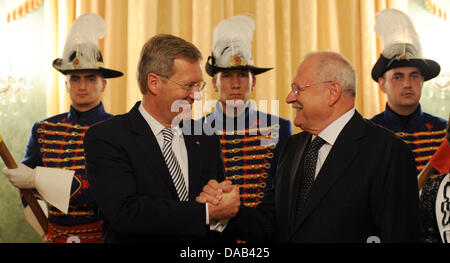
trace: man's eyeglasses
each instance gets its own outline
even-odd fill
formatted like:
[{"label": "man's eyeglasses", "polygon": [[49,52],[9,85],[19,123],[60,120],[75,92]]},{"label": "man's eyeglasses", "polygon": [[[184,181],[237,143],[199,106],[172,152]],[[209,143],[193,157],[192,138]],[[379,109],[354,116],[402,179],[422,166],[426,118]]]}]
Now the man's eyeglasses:
[{"label": "man's eyeglasses", "polygon": [[170,81],[178,85],[187,91],[189,91],[189,92],[195,89],[196,88],[198,88],[199,91],[201,91],[205,88],[206,84],[205,80],[204,82],[203,80],[196,83],[185,84],[181,84],[174,81],[163,75],[157,74],[155,74]]},{"label": "man's eyeglasses", "polygon": [[305,85],[299,86],[294,83],[291,84],[291,87],[294,92],[295,95],[299,95],[300,93],[300,91],[304,91],[307,88],[312,86],[326,84],[334,82],[330,80],[329,81],[325,81],[311,84],[307,84]]}]

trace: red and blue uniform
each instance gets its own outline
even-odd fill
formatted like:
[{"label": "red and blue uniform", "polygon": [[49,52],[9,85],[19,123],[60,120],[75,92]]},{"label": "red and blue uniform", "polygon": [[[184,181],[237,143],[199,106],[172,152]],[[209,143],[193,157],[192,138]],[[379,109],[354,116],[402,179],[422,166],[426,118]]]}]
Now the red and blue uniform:
[{"label": "red and blue uniform", "polygon": [[49,226],[46,238],[46,242],[66,242],[68,237],[75,236],[82,242],[101,242],[101,221],[97,210],[97,206],[92,192],[89,188],[89,184],[86,173],[85,164],[83,142],[84,136],[87,129],[94,124],[110,118],[112,115],[105,111],[101,102],[98,106],[86,112],[78,112],[72,106],[69,112],[61,114],[36,122],[33,127],[31,133],[22,162],[31,168],[38,166],[66,169],[75,171],[74,178],[72,182],[68,214],[64,214],[53,206],[49,205],[49,213],[48,218]]},{"label": "red and blue uniform", "polygon": [[255,110],[249,105],[242,114],[236,117],[230,117],[224,114],[221,106],[217,103],[216,110],[203,118],[203,127],[211,128],[220,139],[225,170],[226,179],[232,181],[233,185],[238,185],[240,189],[241,204],[250,207],[256,207],[262,200],[264,196],[264,190],[270,187],[274,176],[275,176],[279,153],[287,139],[292,133],[292,126],[290,121],[280,117]]},{"label": "red and blue uniform", "polygon": [[[394,112],[386,104],[386,110],[372,118],[371,121],[392,131],[406,142],[414,154],[416,165],[418,172],[422,171],[435,152],[439,147],[445,138],[446,134],[446,122],[444,119],[422,112],[420,105],[410,116],[400,116]],[[420,241],[430,243],[440,242],[440,237],[438,228],[436,223],[435,206],[435,202],[438,188],[445,175],[441,175],[432,177],[426,181],[423,187],[419,205],[421,222],[420,233]]]},{"label": "red and blue uniform", "polygon": [[418,107],[414,113],[407,117],[407,119],[402,120],[403,117],[397,114],[386,104],[386,110],[383,112],[374,116],[371,120],[372,122],[390,130],[403,139],[409,146],[414,155],[418,172],[422,171],[425,166],[431,158],[434,153],[439,147],[443,141],[446,134],[446,121],[442,118],[423,112],[420,105]]}]

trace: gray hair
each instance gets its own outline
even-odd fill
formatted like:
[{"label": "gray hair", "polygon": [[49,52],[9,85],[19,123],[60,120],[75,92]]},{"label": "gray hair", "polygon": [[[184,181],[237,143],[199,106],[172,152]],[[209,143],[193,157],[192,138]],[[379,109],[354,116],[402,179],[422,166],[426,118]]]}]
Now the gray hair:
[{"label": "gray hair", "polygon": [[349,92],[352,96],[356,96],[357,79],[357,75],[355,70],[351,63],[342,55],[336,52],[332,51],[315,51],[307,54],[304,59],[305,60],[311,57],[318,56],[319,59],[317,63],[315,68],[317,76],[318,81],[334,80],[340,83],[343,88],[343,91]]}]

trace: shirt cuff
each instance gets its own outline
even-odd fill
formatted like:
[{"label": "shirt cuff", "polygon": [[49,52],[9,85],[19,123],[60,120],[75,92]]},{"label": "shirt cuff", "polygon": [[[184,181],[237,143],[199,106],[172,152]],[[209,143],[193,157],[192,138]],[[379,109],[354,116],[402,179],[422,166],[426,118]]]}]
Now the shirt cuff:
[{"label": "shirt cuff", "polygon": [[205,203],[206,215],[206,225],[208,225],[210,226],[210,230],[212,231],[221,232],[219,233],[223,232],[226,227],[227,226],[230,219],[224,219],[217,221],[219,220],[209,220],[209,210],[208,203]]},{"label": "shirt cuff", "polygon": [[211,222],[210,226],[210,230],[215,231],[220,233],[224,231],[229,222],[230,218],[226,218],[228,219],[223,219],[218,221],[216,220],[212,220],[216,222]]}]

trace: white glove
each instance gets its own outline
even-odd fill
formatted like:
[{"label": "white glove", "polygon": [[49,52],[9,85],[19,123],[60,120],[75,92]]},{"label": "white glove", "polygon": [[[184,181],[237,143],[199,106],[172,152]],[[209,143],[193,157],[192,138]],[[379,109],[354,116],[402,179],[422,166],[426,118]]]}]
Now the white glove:
[{"label": "white glove", "polygon": [[20,189],[30,189],[35,188],[35,170],[30,168],[27,166],[19,162],[17,168],[13,169],[4,168],[2,171],[4,175],[5,175],[12,185]]},{"label": "white glove", "polygon": [[8,169],[6,168],[2,170],[11,184],[20,189],[26,189],[35,188],[39,193],[43,199],[65,213],[67,213],[70,200],[71,188],[72,181],[74,177],[74,171],[56,168],[41,167],[37,166],[34,170],[21,163],[18,163],[18,168],[14,169]]}]

